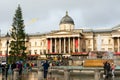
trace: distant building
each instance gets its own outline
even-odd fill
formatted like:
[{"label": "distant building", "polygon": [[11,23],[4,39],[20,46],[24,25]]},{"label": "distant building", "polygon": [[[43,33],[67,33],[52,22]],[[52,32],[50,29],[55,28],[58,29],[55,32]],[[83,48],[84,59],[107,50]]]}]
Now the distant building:
[{"label": "distant building", "polygon": [[[26,44],[27,48],[27,52],[31,55],[40,54],[38,55],[51,54],[66,54],[70,55],[74,53],[77,53],[75,54],[82,52],[97,51],[97,50],[101,51],[105,51],[120,52],[120,26],[115,27],[108,29],[75,29],[75,26],[74,21],[68,14],[68,12],[66,12],[66,14],[61,20],[59,26],[59,30],[53,31],[43,34],[29,34],[29,38],[27,40]],[[6,51],[6,37],[4,36],[2,36],[0,40],[0,55],[3,56],[5,55]]]}]

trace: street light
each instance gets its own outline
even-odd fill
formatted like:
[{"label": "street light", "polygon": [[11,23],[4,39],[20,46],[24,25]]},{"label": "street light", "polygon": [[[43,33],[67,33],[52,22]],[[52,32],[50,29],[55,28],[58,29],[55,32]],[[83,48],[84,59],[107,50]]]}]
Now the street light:
[{"label": "street light", "polygon": [[6,80],[7,80],[8,67],[8,50],[9,38],[10,37],[8,32],[6,35],[6,40],[7,40],[6,44],[7,44],[6,57],[6,76],[5,74]]}]

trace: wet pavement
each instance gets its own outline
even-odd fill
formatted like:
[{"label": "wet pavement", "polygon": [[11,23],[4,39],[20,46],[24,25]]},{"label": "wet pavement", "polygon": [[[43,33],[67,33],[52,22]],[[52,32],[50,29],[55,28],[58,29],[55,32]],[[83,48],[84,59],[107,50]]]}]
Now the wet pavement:
[{"label": "wet pavement", "polygon": [[[92,72],[78,72],[74,73],[71,73],[70,80],[94,80],[94,73]],[[29,73],[24,73],[23,75],[18,77],[16,80],[38,80],[38,73],[36,72],[27,72]],[[63,72],[53,72],[50,74],[48,74],[48,79],[46,80],[64,80],[64,76]],[[118,73],[118,76],[114,78],[108,79],[111,80],[120,80],[120,76]],[[13,80],[14,80],[13,75],[10,75],[9,73],[8,78],[7,80]],[[3,74],[0,74],[0,80],[6,80],[4,77],[6,77],[1,75]],[[104,80],[101,74],[101,79],[99,80]]]},{"label": "wet pavement", "polygon": [[[24,74],[18,77],[16,80],[38,80],[38,73],[36,72],[30,72],[25,74]],[[14,80],[14,76],[11,74],[9,74],[7,78],[7,80]],[[3,77],[2,74],[0,74],[0,80],[6,80],[5,78],[5,74]]]},{"label": "wet pavement", "polygon": [[[85,72],[79,72],[71,73],[70,78],[70,80],[95,80],[94,77],[94,72],[91,72],[87,71]],[[54,72],[53,72],[51,76],[53,77],[53,80],[64,80],[64,76],[63,72],[56,72],[58,73]],[[120,80],[120,73],[119,75],[117,72],[116,77],[107,79],[108,80]],[[105,80],[102,75],[103,75],[101,72],[100,80]]]}]

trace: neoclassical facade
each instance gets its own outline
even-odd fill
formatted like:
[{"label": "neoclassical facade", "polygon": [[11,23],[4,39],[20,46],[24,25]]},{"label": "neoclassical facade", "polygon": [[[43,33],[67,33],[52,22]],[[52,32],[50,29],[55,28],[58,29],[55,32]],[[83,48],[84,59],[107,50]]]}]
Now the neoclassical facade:
[{"label": "neoclassical facade", "polygon": [[[66,12],[66,14],[61,20],[59,26],[59,30],[53,31],[43,34],[29,34],[29,37],[26,43],[27,48],[27,52],[32,55],[39,54],[39,55],[52,54],[59,54],[70,55],[74,53],[88,52],[91,51],[105,51],[120,52],[120,26],[118,26],[108,29],[75,29],[75,26],[74,21],[68,14],[68,12]],[[5,36],[1,36],[0,43],[0,54],[1,56],[5,55],[6,51],[6,38]]]}]

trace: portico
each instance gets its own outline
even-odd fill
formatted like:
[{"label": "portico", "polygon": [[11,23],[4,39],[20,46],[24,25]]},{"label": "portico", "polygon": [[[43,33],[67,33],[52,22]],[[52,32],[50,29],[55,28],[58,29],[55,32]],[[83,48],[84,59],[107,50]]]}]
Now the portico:
[{"label": "portico", "polygon": [[57,35],[53,34],[55,35],[49,36],[47,38],[47,50],[48,52],[46,53],[55,53],[62,54],[60,53],[65,54],[69,54],[70,55],[72,53],[76,52],[80,52],[81,50],[81,44],[80,46],[81,40],[81,35],[78,34],[70,35],[65,34],[67,35],[59,35],[59,37],[57,33]]}]

